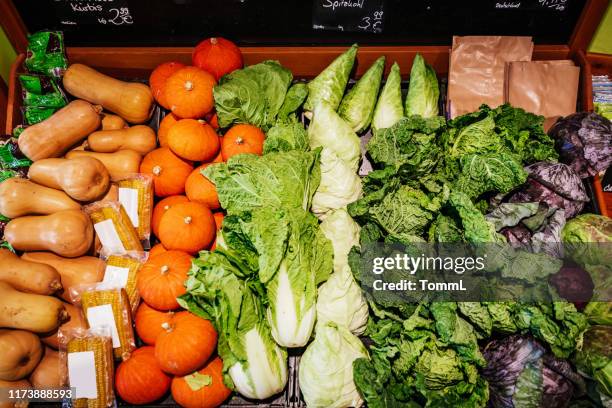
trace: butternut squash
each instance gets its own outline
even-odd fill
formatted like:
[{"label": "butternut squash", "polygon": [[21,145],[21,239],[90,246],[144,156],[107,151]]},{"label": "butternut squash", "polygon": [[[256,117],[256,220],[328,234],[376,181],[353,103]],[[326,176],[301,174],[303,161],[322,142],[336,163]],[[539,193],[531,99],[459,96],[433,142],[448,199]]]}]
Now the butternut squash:
[{"label": "butternut squash", "polygon": [[22,216],[35,214],[46,215],[60,211],[74,209],[72,210],[80,209],[80,204],[72,199],[64,192],[37,184],[27,179],[12,177],[0,183],[0,214],[12,219]]},{"label": "butternut squash", "polygon": [[[0,380],[0,388],[19,390],[32,389],[31,385],[28,380],[24,379],[16,381],[4,381]],[[5,401],[0,403],[0,408],[28,408],[28,400],[19,400],[21,401],[13,402]]]},{"label": "butternut squash", "polygon": [[12,252],[4,248],[0,248],[0,281],[8,283],[18,290],[26,292],[44,295],[50,295],[62,289],[61,277],[55,268],[49,265],[41,264],[24,260],[20,258]]},{"label": "butternut squash", "polygon": [[71,301],[68,292],[68,288],[81,284],[93,283],[102,281],[106,265],[104,261],[96,257],[88,256],[84,256],[76,258],[64,258],[48,252],[27,252],[21,255],[21,259],[26,261],[48,265],[56,269],[61,277],[61,281],[64,291],[60,293],[61,298],[69,302]]},{"label": "butternut squash", "polygon": [[80,210],[67,210],[44,216],[27,216],[11,220],[5,227],[4,237],[16,250],[25,251],[51,251],[61,256],[70,258],[84,255],[91,248],[93,241],[93,227],[89,216]]},{"label": "butternut squash", "polygon": [[101,121],[100,116],[101,108],[82,100],[74,100],[47,119],[37,124],[27,127],[18,138],[18,145],[23,154],[33,161],[47,158],[60,157],[74,145],[84,139],[91,133],[99,128]]},{"label": "butternut squash", "polygon": [[49,347],[45,347],[43,357],[30,375],[29,380],[34,388],[59,388],[61,385],[60,364],[59,353]]},{"label": "butternut squash", "polygon": [[39,337],[30,332],[22,330],[10,330],[2,329],[0,332],[0,350],[2,350],[2,357],[0,360],[0,379],[6,381],[14,381],[22,379],[28,376],[35,368],[41,359],[43,354],[43,350]]},{"label": "butternut squash", "polygon": [[66,91],[78,98],[84,99],[92,103],[102,105],[105,109],[117,114],[130,123],[143,123],[149,119],[153,104],[153,97],[150,89],[147,85],[140,83],[123,82],[101,73],[83,64],[71,64],[63,76],[63,84]]},{"label": "butternut squash", "polygon": [[88,326],[84,318],[83,313],[81,308],[73,305],[69,303],[63,303],[63,304],[69,316],[68,320],[61,325],[58,329],[47,335],[41,335],[41,341],[46,345],[55,349],[59,349],[59,343],[58,334],[57,334],[59,330],[77,329],[87,329]]},{"label": "butternut squash", "polygon": [[112,153],[102,153],[87,151],[78,151],[74,150],[66,153],[66,158],[72,159],[78,157],[92,157],[97,159],[102,162],[110,174],[112,180],[120,179],[128,175],[140,172],[139,171],[140,163],[142,159],[141,155],[132,150],[122,150]]},{"label": "butternut squash", "polygon": [[28,177],[33,181],[39,184],[52,188],[63,190],[71,197],[77,200],[87,202],[94,201],[102,197],[108,191],[110,182],[110,174],[102,162],[92,157],[76,157],[72,159],[54,158],[40,160],[32,164],[28,173]]},{"label": "butternut squash", "polygon": [[68,315],[62,302],[55,297],[19,292],[10,285],[4,282],[0,282],[0,327],[26,330],[36,333],[48,333],[58,328],[63,322],[67,320]]},{"label": "butternut squash", "polygon": [[127,149],[134,150],[143,156],[157,147],[156,136],[154,131],[150,127],[143,125],[137,125],[129,128],[114,130],[107,130],[97,131],[88,136],[87,140],[89,149],[95,152],[101,152],[106,153],[115,152],[119,150]]},{"label": "butternut squash", "polygon": [[124,119],[117,115],[107,113],[103,113],[103,117],[101,122],[102,130],[111,130],[122,129],[128,127],[128,126]]}]

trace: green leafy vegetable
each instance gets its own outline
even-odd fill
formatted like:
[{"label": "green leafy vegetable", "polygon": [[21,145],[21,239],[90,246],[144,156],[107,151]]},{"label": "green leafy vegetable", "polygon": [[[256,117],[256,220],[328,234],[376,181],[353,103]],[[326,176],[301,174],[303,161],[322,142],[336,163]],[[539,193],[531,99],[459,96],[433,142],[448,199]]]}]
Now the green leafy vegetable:
[{"label": "green leafy vegetable", "polygon": [[378,58],[357,82],[351,90],[343,98],[338,110],[338,114],[349,124],[356,133],[361,133],[368,128],[372,119],[385,65],[385,57],[383,56]]},{"label": "green leafy vegetable", "polygon": [[309,407],[331,408],[352,407],[362,406],[363,401],[353,381],[353,362],[359,358],[368,359],[367,351],[359,339],[344,327],[331,323],[318,323],[314,340],[308,347],[300,359],[299,375],[300,387],[306,403]]},{"label": "green leafy vegetable", "polygon": [[362,194],[362,187],[361,178],[357,175],[352,167],[339,158],[331,150],[324,148],[321,153],[320,164],[321,178],[319,186],[313,197],[311,210],[317,217],[322,218],[326,217],[331,211],[344,208],[349,204],[357,200]]},{"label": "green leafy vegetable", "polygon": [[195,314],[212,321],[219,335],[218,352],[224,363],[225,382],[230,385],[243,395],[250,398],[264,399],[282,391],[287,381],[287,352],[278,346],[272,338],[270,330],[265,318],[265,309],[262,303],[261,291],[241,278],[243,272],[224,255],[222,250],[217,249],[214,253],[204,251],[194,260],[186,283],[187,293],[179,298],[180,305]]},{"label": "green leafy vegetable", "polygon": [[248,210],[261,207],[309,208],[312,197],[319,184],[320,174],[318,163],[319,157],[319,151],[303,152],[294,150],[280,153],[272,153],[262,156],[246,154],[234,156],[226,163],[215,164],[206,168],[203,174],[215,184],[221,205],[230,213]]},{"label": "green leafy vegetable", "polygon": [[223,128],[227,127],[234,123],[248,123],[266,130],[275,124],[278,113],[282,106],[293,77],[291,71],[281,65],[276,61],[264,61],[264,62],[235,71],[221,78],[218,85],[214,87],[213,92],[215,103],[215,107],[218,117],[219,126]]},{"label": "green leafy vegetable", "polygon": [[380,129],[389,128],[399,121],[403,116],[404,112],[402,98],[400,69],[398,64],[394,62],[376,104],[372,120],[372,127],[375,132]]},{"label": "green leafy vegetable", "polygon": [[524,183],[527,178],[527,173],[522,167],[520,162],[515,159],[513,155],[505,152],[495,152],[497,153],[479,154],[470,154],[462,156],[460,160],[461,166],[461,173],[458,178],[455,186],[457,190],[462,191],[472,198],[477,198],[482,194],[488,192],[508,193],[516,187]]},{"label": "green leafy vegetable", "polygon": [[353,173],[357,172],[359,161],[361,156],[360,141],[358,137],[352,129],[332,108],[327,102],[321,101],[314,109],[312,120],[308,129],[308,134],[311,148],[322,147],[330,150],[350,167]]},{"label": "green leafy vegetable", "polygon": [[309,94],[304,106],[307,116],[310,117],[310,112],[314,111],[319,104],[323,101],[327,102],[332,110],[336,110],[340,104],[353,67],[358,47],[356,43],[345,52],[339,56],[315,78],[308,84]]},{"label": "green leafy vegetable", "polygon": [[406,116],[417,115],[424,117],[433,117],[438,115],[439,110],[438,106],[439,92],[438,83],[434,69],[429,65],[425,61],[421,55],[417,54],[414,59],[411,71],[409,87],[405,103],[405,112]]}]

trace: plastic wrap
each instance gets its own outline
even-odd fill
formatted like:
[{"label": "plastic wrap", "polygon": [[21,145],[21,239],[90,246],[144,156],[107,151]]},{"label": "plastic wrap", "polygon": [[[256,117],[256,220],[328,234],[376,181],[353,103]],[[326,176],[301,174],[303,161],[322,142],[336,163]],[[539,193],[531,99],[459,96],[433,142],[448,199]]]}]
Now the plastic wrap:
[{"label": "plastic wrap", "polygon": [[108,254],[124,254],[130,251],[143,251],[142,245],[126,211],[118,201],[99,201],[86,206],[83,209],[90,217],[97,235],[101,242],[103,251]]},{"label": "plastic wrap", "polygon": [[149,242],[151,227],[151,219],[153,207],[153,181],[152,176],[145,174],[134,174],[125,177],[117,181],[119,192],[119,200],[126,211],[137,233],[139,239],[144,242],[145,246],[150,247]]},{"label": "plastic wrap", "polygon": [[111,332],[109,326],[104,326],[86,330],[78,329],[59,330],[58,334],[61,377],[63,386],[75,388],[75,394],[68,405],[77,408],[103,408],[115,405],[115,400],[113,388],[114,369]]},{"label": "plastic wrap", "polygon": [[70,288],[70,296],[73,304],[81,306],[89,327],[94,328],[106,325],[110,326],[114,358],[126,360],[136,347],[131,315],[130,305],[127,293],[125,289],[118,287],[116,284],[98,283],[74,286]]},{"label": "plastic wrap", "polygon": [[103,252],[101,257],[106,263],[103,281],[104,285],[115,285],[124,288],[128,296],[131,311],[133,316],[139,304],[140,298],[137,289],[137,274],[148,258],[148,253],[131,251],[123,255],[108,255]]}]

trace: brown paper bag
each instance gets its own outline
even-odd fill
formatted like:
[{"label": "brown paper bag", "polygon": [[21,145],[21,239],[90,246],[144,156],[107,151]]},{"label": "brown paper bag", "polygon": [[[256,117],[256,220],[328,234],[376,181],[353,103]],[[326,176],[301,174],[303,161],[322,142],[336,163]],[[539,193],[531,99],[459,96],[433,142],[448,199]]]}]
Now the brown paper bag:
[{"label": "brown paper bag", "polygon": [[509,61],[530,61],[533,48],[533,43],[529,37],[479,36],[467,36],[465,37],[453,37],[453,44],[450,57],[449,82],[448,89],[448,108],[451,118],[477,110],[480,105],[484,103],[492,107],[496,107],[504,103],[505,63]]},{"label": "brown paper bag", "polygon": [[558,116],[566,116],[575,112],[579,82],[580,68],[574,65],[572,61],[562,60],[554,61],[509,62],[507,68],[506,101],[512,105],[543,116],[547,118]]}]

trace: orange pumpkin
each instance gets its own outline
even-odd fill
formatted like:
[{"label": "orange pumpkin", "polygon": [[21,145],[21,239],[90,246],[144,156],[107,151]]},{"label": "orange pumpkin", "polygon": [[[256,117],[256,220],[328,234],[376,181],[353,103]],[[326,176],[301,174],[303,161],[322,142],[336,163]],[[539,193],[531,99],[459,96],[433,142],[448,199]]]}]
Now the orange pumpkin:
[{"label": "orange pumpkin", "polygon": [[164,247],[170,250],[178,250],[190,253],[195,253],[203,249],[209,248],[214,241],[216,229],[214,218],[210,209],[200,203],[194,202],[175,204],[165,213],[160,222],[159,229],[159,238]]},{"label": "orange pumpkin", "polygon": [[[153,232],[156,237],[159,237],[159,224],[163,215],[169,209],[175,204],[189,202],[189,200],[186,196],[180,195],[172,195],[174,196],[169,196],[159,201],[155,206],[152,213],[151,226]],[[151,253],[150,256],[154,256]]]},{"label": "orange pumpkin", "polygon": [[238,47],[232,42],[220,37],[214,37],[201,41],[195,48],[192,57],[192,61],[193,65],[211,73],[217,81],[224,75],[241,68],[243,63],[242,59],[242,55]]},{"label": "orange pumpkin", "polygon": [[158,140],[160,147],[164,147],[168,146],[168,134],[169,130],[174,124],[178,122],[179,118],[172,113],[168,113],[161,121],[159,126],[158,133]]},{"label": "orange pumpkin", "polygon": [[210,118],[212,119],[208,120],[209,124],[214,128],[212,129],[218,130],[219,128],[218,120],[218,116],[216,113]]},{"label": "orange pumpkin", "polygon": [[173,311],[167,312],[158,311],[149,306],[144,302],[142,302],[136,312],[135,319],[135,326],[138,336],[145,344],[154,345],[159,334],[164,330],[162,326],[165,323],[169,323],[173,320],[174,313]]},{"label": "orange pumpkin", "polygon": [[213,215],[215,222],[217,231],[221,229],[224,217],[224,213],[222,212],[215,212]]},{"label": "orange pumpkin", "polygon": [[206,366],[194,373],[181,377],[174,377],[171,386],[171,391],[173,399],[181,406],[185,408],[215,408],[221,405],[231,394],[231,390],[224,385],[223,378],[223,361],[218,357],[214,357]]},{"label": "orange pumpkin", "polygon": [[167,249],[165,249],[161,243],[159,243],[155,245],[149,250],[149,256],[151,257],[162,253],[167,251]]},{"label": "orange pumpkin", "polygon": [[163,90],[164,97],[171,111],[180,118],[191,118],[195,119],[200,118],[212,110],[214,105],[213,94],[213,88],[216,82],[213,76],[207,72],[195,67],[185,67],[172,74],[167,80]]},{"label": "orange pumpkin", "polygon": [[128,359],[120,363],[116,371],[115,378],[115,388],[119,396],[125,401],[129,403],[138,405],[151,403],[161,398],[170,389],[171,383],[171,377],[162,371],[160,366],[155,357],[155,348],[147,345],[133,351]]},{"label": "orange pumpkin", "polygon": [[169,109],[167,104],[163,95],[163,89],[168,78],[177,71],[185,67],[185,65],[179,62],[174,61],[170,62],[162,63],[153,70],[149,78],[149,84],[154,98],[163,108]]},{"label": "orange pumpkin", "polygon": [[[223,161],[223,157],[221,151],[221,149],[216,157],[215,157],[211,163],[222,163]],[[220,145],[222,145],[223,138],[221,136],[219,139]]]},{"label": "orange pumpkin", "polygon": [[155,355],[162,369],[167,372],[176,375],[186,375],[202,367],[214,352],[217,341],[217,334],[211,322],[194,315],[186,310],[175,314],[171,322],[163,324],[164,329],[157,338],[155,346]]},{"label": "orange pumpkin", "polygon": [[168,136],[168,145],[173,152],[182,158],[195,161],[206,162],[212,160],[218,154],[220,146],[219,137],[212,127],[202,120],[186,119],[181,119],[169,129]]},{"label": "orange pumpkin", "polygon": [[140,173],[151,174],[153,177],[155,195],[161,197],[182,194],[184,190],[185,181],[193,169],[192,163],[184,160],[175,155],[168,147],[162,147],[149,152],[143,159],[140,166]]},{"label": "orange pumpkin", "polygon": [[224,161],[226,161],[231,157],[238,154],[249,153],[259,155],[263,155],[263,146],[265,138],[265,134],[258,128],[252,125],[246,124],[236,124],[224,135],[221,147],[222,156]]},{"label": "orange pumpkin", "polygon": [[207,163],[200,166],[193,170],[189,177],[187,179],[185,186],[185,191],[187,196],[190,201],[203,204],[212,210],[219,209],[220,205],[215,185],[200,172],[211,164]]},{"label": "orange pumpkin", "polygon": [[148,305],[158,310],[167,311],[175,309],[179,307],[176,298],[186,293],[184,284],[187,277],[187,273],[191,266],[191,255],[181,251],[170,250],[148,259],[139,272],[137,278],[137,287],[141,297]]}]

